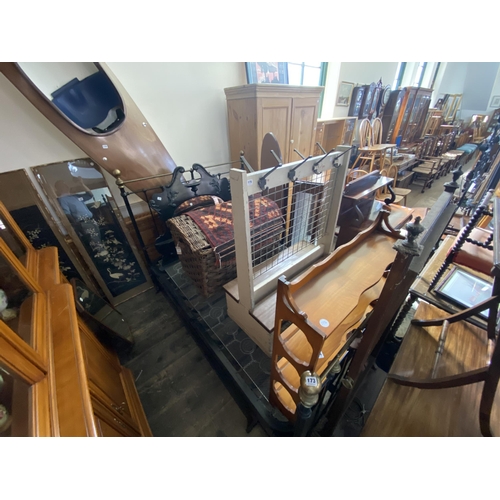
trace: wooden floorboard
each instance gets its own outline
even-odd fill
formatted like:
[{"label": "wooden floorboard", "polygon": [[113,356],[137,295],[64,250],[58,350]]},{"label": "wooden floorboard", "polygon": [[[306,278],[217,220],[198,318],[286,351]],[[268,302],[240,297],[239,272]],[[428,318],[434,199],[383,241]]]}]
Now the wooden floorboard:
[{"label": "wooden floorboard", "polygon": [[128,323],[135,341],[134,348],[128,353],[119,353],[122,363],[132,371],[140,398],[154,436],[239,436],[266,435],[259,425],[251,434],[246,434],[246,419],[218,376],[209,363],[172,305],[162,293],[156,293],[155,289],[148,291],[122,304],[118,308]]}]

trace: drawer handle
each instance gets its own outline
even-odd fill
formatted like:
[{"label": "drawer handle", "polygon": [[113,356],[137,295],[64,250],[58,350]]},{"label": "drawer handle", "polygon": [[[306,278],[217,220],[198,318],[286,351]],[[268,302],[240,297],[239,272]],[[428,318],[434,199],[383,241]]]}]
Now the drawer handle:
[{"label": "drawer handle", "polygon": [[124,412],[124,407],[123,407],[125,403],[122,403],[122,405],[118,406],[112,403],[111,404],[112,408],[121,414]]},{"label": "drawer handle", "polygon": [[119,420],[115,418],[114,417],[114,421],[118,423],[120,425],[125,428],[125,425]]}]

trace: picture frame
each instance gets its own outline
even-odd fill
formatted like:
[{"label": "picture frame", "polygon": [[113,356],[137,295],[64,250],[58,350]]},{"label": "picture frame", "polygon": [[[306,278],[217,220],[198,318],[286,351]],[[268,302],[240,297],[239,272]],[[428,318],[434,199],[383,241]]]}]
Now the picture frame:
[{"label": "picture frame", "polygon": [[500,95],[496,95],[498,96],[493,96],[490,103],[490,108],[500,108]]},{"label": "picture frame", "polygon": [[336,104],[337,106],[348,107],[350,103],[352,93],[355,83],[342,81],[339,85],[337,96]]},{"label": "picture frame", "polygon": [[[464,269],[456,267],[452,269],[443,282],[435,290],[436,293],[458,306],[467,308],[472,307],[485,300],[491,297],[493,287],[492,283],[485,280],[465,271]],[[486,309],[478,314],[484,319],[487,320],[489,311]]]},{"label": "picture frame", "polygon": [[248,85],[249,84],[260,83],[283,84],[288,84],[288,64],[285,62],[245,62]]}]

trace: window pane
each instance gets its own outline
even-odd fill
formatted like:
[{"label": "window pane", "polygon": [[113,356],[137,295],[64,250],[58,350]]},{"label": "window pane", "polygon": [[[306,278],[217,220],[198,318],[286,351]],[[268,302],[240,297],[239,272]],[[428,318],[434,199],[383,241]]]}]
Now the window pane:
[{"label": "window pane", "polygon": [[11,228],[8,223],[0,218],[0,236],[18,259],[25,267],[26,261],[27,249]]},{"label": "window pane", "polygon": [[320,68],[321,64],[321,62],[305,62],[304,64],[307,66],[311,66],[315,67]]},{"label": "window pane", "polygon": [[1,254],[0,256],[0,319],[12,330],[31,346],[31,332],[33,309],[33,294],[22,281],[15,270]]},{"label": "window pane", "polygon": [[10,375],[6,369],[0,365],[0,437],[29,437],[30,393],[30,387],[23,381]]},{"label": "window pane", "polygon": [[290,63],[288,63],[289,84],[294,85],[301,85],[301,79],[302,67],[298,65]]},{"label": "window pane", "polygon": [[303,85],[308,86],[318,86],[320,82],[320,68],[313,68],[305,67],[304,70],[304,78]]}]

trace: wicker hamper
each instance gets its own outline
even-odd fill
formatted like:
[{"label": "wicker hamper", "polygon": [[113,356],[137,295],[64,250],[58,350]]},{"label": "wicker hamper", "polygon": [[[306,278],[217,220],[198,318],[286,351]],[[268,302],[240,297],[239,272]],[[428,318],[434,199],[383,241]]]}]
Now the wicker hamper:
[{"label": "wicker hamper", "polygon": [[[203,296],[208,297],[221,289],[222,286],[236,277],[236,263],[235,258],[231,259],[223,264],[217,263],[215,252],[202,231],[194,221],[188,215],[180,215],[167,221],[168,226],[170,230],[177,249],[179,259],[184,271],[194,283]],[[253,265],[259,264],[277,253],[281,246],[282,229],[276,229],[267,235],[264,241],[259,244],[252,252]]]},{"label": "wicker hamper", "polygon": [[226,266],[220,267],[216,263],[216,257],[213,249],[201,230],[193,220],[188,215],[181,215],[168,220],[167,224],[170,230],[177,249],[179,259],[184,271],[191,279],[197,287],[203,296],[208,297],[217,291],[226,283],[236,277],[236,264],[234,260]]}]

